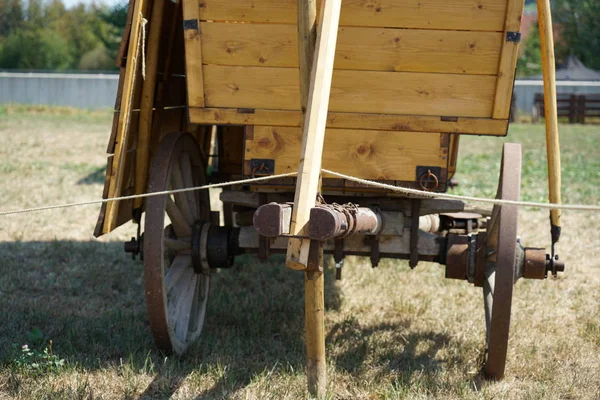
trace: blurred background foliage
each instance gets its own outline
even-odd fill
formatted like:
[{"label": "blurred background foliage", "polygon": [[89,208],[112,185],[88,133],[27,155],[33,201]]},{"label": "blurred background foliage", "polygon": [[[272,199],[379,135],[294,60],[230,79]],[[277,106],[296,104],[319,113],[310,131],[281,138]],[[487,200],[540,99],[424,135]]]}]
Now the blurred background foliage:
[{"label": "blurred background foliage", "polygon": [[[576,56],[586,67],[600,71],[600,0],[551,0],[555,46],[556,61],[559,65],[565,63],[570,55]],[[519,61],[517,70],[519,76],[541,75],[541,58],[538,26],[534,23],[531,29],[524,38],[521,44]],[[537,14],[536,0],[525,0],[525,17]]]},{"label": "blurred background foliage", "polygon": [[122,34],[126,22],[127,2],[111,7],[100,4],[79,4],[67,9],[62,0],[0,0],[0,69],[45,69],[61,71],[68,70],[106,70],[115,69],[114,63]]},{"label": "blurred background foliage", "polygon": [[[0,69],[46,69],[59,71],[72,70],[115,70],[114,61],[126,21],[127,7],[126,0],[111,8],[93,0],[88,0],[67,8],[62,0],[0,0]],[[575,56],[591,69],[600,69],[600,0],[552,0],[557,62],[562,63],[571,55]],[[541,57],[537,24],[534,23],[522,40],[518,68],[519,77],[541,74]],[[525,0],[525,18],[536,14],[536,0]]]}]

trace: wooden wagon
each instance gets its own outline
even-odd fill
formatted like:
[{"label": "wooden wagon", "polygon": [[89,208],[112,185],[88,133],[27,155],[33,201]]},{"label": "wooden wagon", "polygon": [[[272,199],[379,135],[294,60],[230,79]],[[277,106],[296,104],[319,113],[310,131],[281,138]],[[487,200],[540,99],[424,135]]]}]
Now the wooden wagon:
[{"label": "wooden wagon", "polygon": [[[390,186],[420,189],[432,193],[446,191],[456,169],[459,135],[505,136],[507,132],[524,0],[326,0],[317,6],[314,0],[131,0],[127,26],[118,61],[121,72],[103,197],[108,198],[278,175],[276,179],[227,186],[221,194],[223,222],[211,207],[207,189],[107,203],[101,211],[95,235],[104,234],[131,220],[145,227],[126,247],[126,251],[143,254],[148,311],[153,335],[158,348],[182,354],[200,335],[206,308],[211,270],[230,267],[238,253],[256,253],[261,260],[276,252],[287,252],[286,265],[306,273],[306,330],[309,390],[323,395],[325,380],[323,317],[323,252],[333,254],[339,277],[345,254],[367,256],[375,267],[381,258],[408,259],[412,268],[420,261],[433,261],[446,266],[446,277],[465,280],[483,288],[487,327],[485,373],[497,379],[504,375],[513,283],[520,277],[542,279],[564,267],[542,249],[524,248],[517,242],[517,206],[496,204],[490,215],[464,213],[464,202],[400,194]],[[551,202],[559,202],[560,181],[553,81],[553,57],[547,1],[540,0],[540,27],[545,63]],[[504,148],[498,199],[519,200],[521,146],[507,143]],[[552,212],[553,243],[559,239],[560,215]],[[321,173],[321,168],[345,175]],[[363,180],[391,185],[376,186]]]}]

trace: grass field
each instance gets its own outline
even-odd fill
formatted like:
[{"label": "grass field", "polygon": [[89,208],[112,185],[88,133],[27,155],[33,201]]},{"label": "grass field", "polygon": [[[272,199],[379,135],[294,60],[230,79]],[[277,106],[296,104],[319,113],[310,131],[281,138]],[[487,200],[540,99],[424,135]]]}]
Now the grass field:
[{"label": "grass field", "polygon": [[[0,218],[0,398],[46,399],[167,399],[295,399],[307,397],[304,372],[303,315],[303,275],[284,268],[281,257],[261,266],[251,257],[242,257],[233,269],[213,277],[206,326],[201,340],[184,359],[162,355],[153,346],[144,304],[142,281],[143,265],[122,253],[122,243],[135,233],[131,225],[97,241],[91,235],[99,207],[89,206]],[[484,312],[481,291],[465,283],[443,280],[443,267],[422,262],[414,272],[403,262],[383,262],[377,270],[359,258],[346,263],[343,281],[334,281],[331,267],[326,272],[326,322],[328,365],[328,396],[333,399],[423,398],[510,399],[600,399],[600,260],[599,214],[564,211],[563,235],[558,250],[568,269],[558,280],[518,282],[515,292],[507,374],[502,382],[488,382],[479,375],[484,336]],[[39,109],[0,108],[0,210],[94,199],[101,195],[106,143],[110,126],[110,114]],[[513,125],[508,139],[462,137],[459,161],[459,193],[484,196],[495,194],[501,146],[507,140],[524,143],[523,199],[545,202],[547,190],[543,125]],[[562,125],[564,202],[600,204],[600,127]],[[520,215],[520,234],[525,245],[549,247],[548,212],[524,208]]]}]

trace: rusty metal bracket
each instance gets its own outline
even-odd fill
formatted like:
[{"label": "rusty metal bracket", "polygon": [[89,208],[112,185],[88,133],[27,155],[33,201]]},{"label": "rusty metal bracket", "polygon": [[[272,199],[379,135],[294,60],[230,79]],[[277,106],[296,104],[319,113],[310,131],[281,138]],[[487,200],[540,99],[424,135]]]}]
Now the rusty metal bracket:
[{"label": "rusty metal bracket", "polygon": [[521,40],[521,33],[519,32],[511,31],[507,31],[506,34],[506,41],[511,42],[519,43]]},{"label": "rusty metal bracket", "polygon": [[344,260],[344,238],[340,239],[336,239],[334,242],[334,256],[336,275],[336,280],[341,280],[342,276],[342,271]]},{"label": "rusty metal bracket", "polygon": [[429,166],[417,166],[416,171],[416,180],[420,187],[424,190],[431,191],[435,191],[440,185],[440,179],[442,170],[441,167]]},{"label": "rusty metal bracket", "polygon": [[309,253],[307,267],[306,271],[308,280],[312,280],[314,273],[323,272],[322,258],[321,255],[323,252],[323,242],[312,240],[311,239],[310,244]]},{"label": "rusty metal bracket", "polygon": [[477,287],[483,287],[485,279],[485,268],[487,256],[487,232],[479,232],[476,237],[476,250],[475,267],[475,271],[473,283]]},{"label": "rusty metal bracket", "polygon": [[186,30],[193,30],[198,31],[199,28],[198,21],[197,19],[188,19],[183,21],[183,29]]},{"label": "rusty metal bracket", "polygon": [[260,235],[259,236],[258,259],[263,262],[267,261],[269,259],[270,255],[270,242],[271,242],[270,238]]},{"label": "rusty metal bracket", "polygon": [[275,160],[271,159],[251,159],[250,162],[251,177],[253,178],[255,177],[273,175],[275,171]]},{"label": "rusty metal bracket", "polygon": [[418,249],[419,235],[419,221],[420,213],[421,199],[411,199],[411,215],[410,248],[410,258],[409,265],[412,270],[417,266],[419,259]]}]

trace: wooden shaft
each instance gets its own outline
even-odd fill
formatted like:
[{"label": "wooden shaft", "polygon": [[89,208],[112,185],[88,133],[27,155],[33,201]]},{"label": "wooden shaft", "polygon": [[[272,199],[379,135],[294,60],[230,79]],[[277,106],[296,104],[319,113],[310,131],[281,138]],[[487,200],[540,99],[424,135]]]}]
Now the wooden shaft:
[{"label": "wooden shaft", "polygon": [[[140,41],[139,38],[143,15],[147,14],[148,2],[143,0],[135,1],[135,7],[133,13],[127,56],[128,58],[124,75],[119,118],[117,127],[116,142],[114,153],[112,169],[116,174],[110,180],[108,193],[108,197],[118,197],[121,195],[126,153],[129,140],[129,134],[136,76],[141,71],[141,56],[139,50]],[[110,202],[106,204],[106,214],[103,227],[103,233],[110,233],[117,225],[117,219],[121,202]]]},{"label": "wooden shaft", "polygon": [[[544,85],[544,99],[548,166],[549,184],[549,202],[557,204],[561,204],[561,182],[560,151],[557,116],[557,107],[555,77],[555,59],[552,26],[551,10],[549,0],[537,0],[539,30],[542,59],[542,66]],[[561,225],[561,210],[551,210],[550,214],[551,220],[551,225],[559,229]]]},{"label": "wooden shaft", "polygon": [[[321,166],[327,116],[333,71],[334,60],[341,7],[341,0],[325,0],[323,9],[322,22],[319,27],[317,46],[311,74],[311,80],[306,117],[304,121],[302,145],[299,167],[290,232],[294,235],[303,235],[308,223],[311,208],[315,206],[317,193],[319,187]],[[300,270],[306,270],[310,240],[293,239],[289,240],[286,264],[289,268]]]},{"label": "wooden shaft", "polygon": [[[148,42],[146,52],[146,76],[142,88],[136,156],[135,183],[135,194],[145,193],[148,170],[149,156],[150,136],[152,125],[153,110],[157,76],[158,56],[161,38],[164,6],[166,0],[154,0],[149,28]],[[134,209],[141,208],[143,200],[141,197],[134,199]]]},{"label": "wooden shaft", "polygon": [[316,25],[317,11],[316,0],[309,0],[301,1],[297,1],[298,13],[298,55],[300,75],[301,109],[305,114],[308,101],[310,84],[311,70],[313,62],[316,39],[317,34]]},{"label": "wooden shaft", "polygon": [[[324,309],[324,273],[321,271],[305,271],[305,318],[306,340],[307,362],[307,381],[310,394],[320,399],[324,398],[326,391],[326,373],[325,350]],[[318,248],[319,265],[323,267],[323,248],[321,243]]]}]

